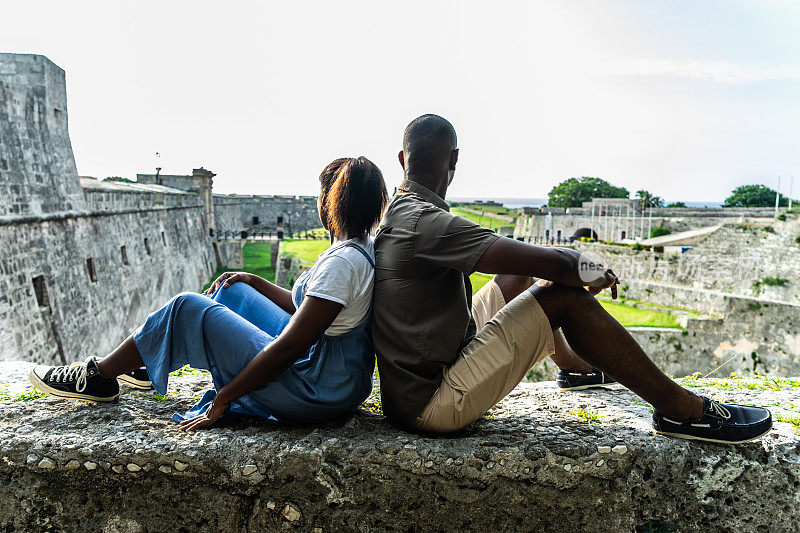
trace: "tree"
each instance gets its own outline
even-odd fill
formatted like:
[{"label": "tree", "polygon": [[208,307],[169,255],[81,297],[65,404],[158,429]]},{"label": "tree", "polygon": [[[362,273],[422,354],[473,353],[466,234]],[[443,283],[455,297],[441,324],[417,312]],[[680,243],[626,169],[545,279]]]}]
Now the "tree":
[{"label": "tree", "polygon": [[687,208],[687,205],[683,202],[673,202],[669,204],[665,207],[672,208]]},{"label": "tree", "polygon": [[127,178],[122,177],[118,176],[111,176],[113,177],[108,177],[102,180],[102,181],[107,182],[118,182],[131,183],[135,183],[134,181]]},{"label": "tree", "polygon": [[551,190],[548,195],[548,207],[580,207],[583,202],[591,201],[592,198],[629,198],[629,193],[627,189],[620,187],[616,187],[601,178],[591,177],[582,177],[578,178],[570,178],[560,183]]},{"label": "tree", "polygon": [[658,237],[666,235],[671,234],[671,230],[666,227],[662,227],[658,226],[660,227],[653,227],[650,232],[650,238]]},{"label": "tree", "polygon": [[[724,202],[723,207],[774,207],[777,193],[775,190],[763,185],[743,185],[734,189],[731,194]],[[780,206],[784,207],[788,206],[788,198],[781,193]],[[794,204],[798,201],[793,200]]]},{"label": "tree", "polygon": [[664,207],[664,201],[661,197],[653,195],[653,194],[646,190],[640,190],[635,194],[639,200],[639,206],[641,210],[647,207]]}]

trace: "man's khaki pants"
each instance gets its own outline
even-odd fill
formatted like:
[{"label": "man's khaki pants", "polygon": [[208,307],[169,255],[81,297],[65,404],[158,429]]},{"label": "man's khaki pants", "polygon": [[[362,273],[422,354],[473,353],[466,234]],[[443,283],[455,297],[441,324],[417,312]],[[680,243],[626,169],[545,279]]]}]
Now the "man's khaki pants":
[{"label": "man's khaki pants", "polygon": [[440,387],[416,420],[414,425],[420,430],[438,433],[446,433],[461,429],[476,420],[503,398],[522,380],[533,365],[554,353],[553,334],[547,317],[534,296],[527,289],[506,305],[498,285],[492,279],[473,297],[472,312],[479,330],[476,336],[461,352],[456,360],[449,368],[443,366],[443,378]]}]

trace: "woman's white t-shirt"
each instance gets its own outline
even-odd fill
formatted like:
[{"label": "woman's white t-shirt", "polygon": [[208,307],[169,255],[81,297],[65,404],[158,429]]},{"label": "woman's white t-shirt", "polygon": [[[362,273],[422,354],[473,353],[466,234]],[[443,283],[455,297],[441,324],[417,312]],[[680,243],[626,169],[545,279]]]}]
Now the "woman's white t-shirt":
[{"label": "woman's white t-shirt", "polygon": [[347,241],[335,241],[330,248],[321,254],[317,262],[310,269],[307,277],[305,295],[313,296],[342,304],[344,307],[325,333],[329,336],[337,336],[345,333],[360,324],[370,309],[374,282],[374,268],[360,251],[351,246],[342,246],[347,242],[351,242],[362,248],[375,262],[374,241],[371,239],[362,240],[352,239]]}]

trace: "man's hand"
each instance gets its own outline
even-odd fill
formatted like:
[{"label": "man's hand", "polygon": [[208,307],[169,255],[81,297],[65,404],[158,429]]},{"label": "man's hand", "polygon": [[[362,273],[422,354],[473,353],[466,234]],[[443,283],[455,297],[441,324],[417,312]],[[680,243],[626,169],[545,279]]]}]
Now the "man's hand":
[{"label": "man's hand", "polygon": [[611,288],[611,295],[613,300],[617,299],[618,295],[617,285],[619,285],[619,281],[618,279],[611,269],[606,269],[602,276],[600,276],[590,284],[585,286],[585,289],[593,295],[597,295],[603,290],[607,288]]},{"label": "man's hand", "polygon": [[221,283],[224,289],[235,283],[238,282],[243,282],[252,286],[254,277],[253,275],[245,272],[225,272],[216,279],[212,284],[203,294],[209,295],[213,294],[219,286]]}]

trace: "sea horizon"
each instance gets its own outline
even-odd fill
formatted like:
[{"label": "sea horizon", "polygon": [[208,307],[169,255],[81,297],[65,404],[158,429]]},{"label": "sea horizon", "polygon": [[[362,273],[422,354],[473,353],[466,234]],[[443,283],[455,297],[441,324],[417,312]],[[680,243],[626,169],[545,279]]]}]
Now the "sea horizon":
[{"label": "sea horizon", "polygon": [[[502,197],[482,197],[482,198],[471,196],[466,197],[455,197],[447,198],[451,201],[457,202],[494,201],[500,203],[504,206],[509,208],[516,209],[524,207],[541,207],[547,203],[547,198]],[[722,202],[708,201],[684,201],[687,207],[698,208],[718,208],[722,206]],[[664,202],[668,204],[672,202]]]}]

